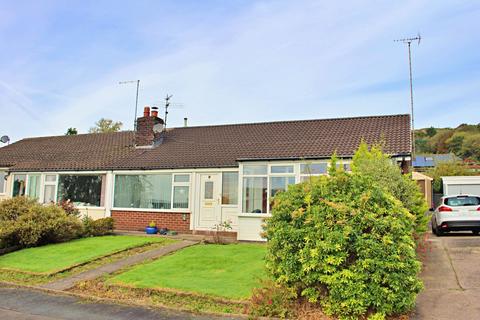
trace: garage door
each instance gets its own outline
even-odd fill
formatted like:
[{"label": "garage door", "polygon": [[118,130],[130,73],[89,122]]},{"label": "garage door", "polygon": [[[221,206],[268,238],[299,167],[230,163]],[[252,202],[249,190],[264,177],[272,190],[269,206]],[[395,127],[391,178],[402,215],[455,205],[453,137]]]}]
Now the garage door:
[{"label": "garage door", "polygon": [[480,184],[449,184],[448,187],[448,195],[466,194],[479,195],[480,195]]}]

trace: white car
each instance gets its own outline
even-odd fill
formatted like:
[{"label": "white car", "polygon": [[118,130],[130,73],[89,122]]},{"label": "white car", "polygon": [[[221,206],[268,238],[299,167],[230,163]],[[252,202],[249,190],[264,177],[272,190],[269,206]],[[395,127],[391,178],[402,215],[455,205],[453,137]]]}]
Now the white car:
[{"label": "white car", "polygon": [[457,195],[453,196],[442,196],[440,205],[434,212],[431,219],[432,225],[432,232],[438,236],[442,236],[445,232],[454,231],[472,231],[473,234],[478,235],[480,230],[480,196],[474,195]]}]

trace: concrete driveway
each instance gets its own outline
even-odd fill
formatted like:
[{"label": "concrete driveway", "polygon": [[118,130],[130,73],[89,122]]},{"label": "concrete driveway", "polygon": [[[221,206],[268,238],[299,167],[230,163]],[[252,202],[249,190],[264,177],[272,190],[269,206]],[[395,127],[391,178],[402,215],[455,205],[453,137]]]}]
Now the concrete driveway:
[{"label": "concrete driveway", "polygon": [[455,233],[440,237],[430,234],[429,239],[430,247],[427,251],[422,276],[426,288],[419,296],[417,300],[417,307],[413,319],[480,319],[480,236],[474,236],[470,233]]}]

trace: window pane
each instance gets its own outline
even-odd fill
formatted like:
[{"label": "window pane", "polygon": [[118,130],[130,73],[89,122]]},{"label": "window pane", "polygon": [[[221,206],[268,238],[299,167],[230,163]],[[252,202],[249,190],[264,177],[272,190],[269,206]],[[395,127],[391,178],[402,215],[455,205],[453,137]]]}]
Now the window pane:
[{"label": "window pane", "polygon": [[292,166],[272,166],[271,169],[271,173],[293,173],[294,171],[294,167]]},{"label": "window pane", "polygon": [[189,191],[189,187],[187,186],[175,186],[174,189],[173,208],[188,208]]},{"label": "window pane", "polygon": [[213,199],[213,191],[214,183],[211,181],[205,181],[204,190],[204,199]]},{"label": "window pane", "polygon": [[315,163],[311,164],[301,164],[301,174],[325,174],[327,171],[327,163]]},{"label": "window pane", "polygon": [[48,182],[56,182],[56,175],[46,175],[45,177],[45,181]]},{"label": "window pane", "polygon": [[5,193],[5,187],[6,183],[5,179],[6,173],[4,172],[0,172],[0,194]]},{"label": "window pane", "polygon": [[176,174],[178,175],[174,175],[174,182],[189,182],[190,180],[190,175],[186,174],[180,174],[182,175]]},{"label": "window pane", "polygon": [[25,195],[26,187],[26,175],[14,175],[13,190],[12,195],[13,197],[18,196],[23,196]]},{"label": "window pane", "polygon": [[28,175],[28,196],[32,198],[39,198],[40,190],[40,175]]},{"label": "window pane", "polygon": [[267,166],[265,165],[244,165],[243,168],[243,173],[246,175],[266,175],[267,173]]},{"label": "window pane", "polygon": [[59,175],[58,192],[58,201],[70,200],[77,206],[101,206],[102,190],[102,175]]},{"label": "window pane", "polygon": [[238,173],[236,172],[224,172],[222,178],[222,204],[225,204],[234,205],[238,204]]},{"label": "window pane", "polygon": [[288,185],[293,184],[295,184],[295,178],[293,177],[271,177],[270,180],[270,196],[273,197],[278,192],[285,191],[288,189]]},{"label": "window pane", "polygon": [[247,177],[243,179],[243,212],[250,213],[267,213],[267,177]]},{"label": "window pane", "polygon": [[44,190],[44,199],[43,203],[47,204],[52,202],[55,203],[55,185],[45,185]]},{"label": "window pane", "polygon": [[116,175],[115,182],[114,207],[119,208],[138,208],[161,209],[171,209],[172,179],[171,174],[158,174],[154,175]]}]

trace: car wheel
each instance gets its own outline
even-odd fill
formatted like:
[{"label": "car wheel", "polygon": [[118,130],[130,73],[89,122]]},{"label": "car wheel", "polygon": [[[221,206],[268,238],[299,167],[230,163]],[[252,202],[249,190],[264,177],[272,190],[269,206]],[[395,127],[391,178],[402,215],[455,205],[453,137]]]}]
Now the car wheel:
[{"label": "car wheel", "polygon": [[480,232],[479,230],[472,230],[473,235],[478,236]]}]

